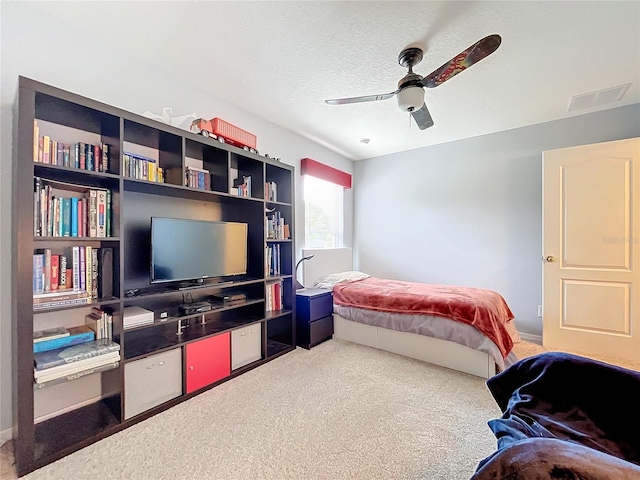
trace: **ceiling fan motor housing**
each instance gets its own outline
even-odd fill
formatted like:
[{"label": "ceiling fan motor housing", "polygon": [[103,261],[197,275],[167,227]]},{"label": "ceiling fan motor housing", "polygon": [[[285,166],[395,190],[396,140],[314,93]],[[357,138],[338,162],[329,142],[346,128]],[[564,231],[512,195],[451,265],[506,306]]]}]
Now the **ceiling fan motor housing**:
[{"label": "ceiling fan motor housing", "polygon": [[399,91],[397,94],[398,106],[402,111],[410,113],[421,108],[424,103],[424,90],[420,83],[422,77],[414,73],[409,73],[398,82]]}]

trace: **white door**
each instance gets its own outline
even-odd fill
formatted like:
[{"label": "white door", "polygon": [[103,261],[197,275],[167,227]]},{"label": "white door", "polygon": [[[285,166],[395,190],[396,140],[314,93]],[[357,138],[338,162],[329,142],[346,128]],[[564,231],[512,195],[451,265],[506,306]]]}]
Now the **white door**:
[{"label": "white door", "polygon": [[543,235],[544,287],[543,343],[545,347],[570,350],[587,354],[603,355],[633,361],[640,361],[640,138],[547,151],[543,155]]}]

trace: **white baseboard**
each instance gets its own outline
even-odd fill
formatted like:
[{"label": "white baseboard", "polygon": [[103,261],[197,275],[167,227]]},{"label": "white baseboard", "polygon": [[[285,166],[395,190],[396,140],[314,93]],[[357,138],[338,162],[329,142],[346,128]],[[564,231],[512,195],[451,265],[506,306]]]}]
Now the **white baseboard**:
[{"label": "white baseboard", "polygon": [[1,430],[0,433],[0,445],[4,444],[8,440],[12,439],[12,428],[8,428],[10,429]]},{"label": "white baseboard", "polygon": [[542,345],[542,336],[540,335],[531,334],[527,333],[519,332],[522,340],[540,345]]}]

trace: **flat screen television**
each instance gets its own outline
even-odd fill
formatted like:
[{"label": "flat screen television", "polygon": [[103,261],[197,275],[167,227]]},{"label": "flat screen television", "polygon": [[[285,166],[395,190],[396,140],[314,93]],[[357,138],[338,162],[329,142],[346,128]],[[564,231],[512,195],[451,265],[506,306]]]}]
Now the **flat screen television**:
[{"label": "flat screen television", "polygon": [[247,244],[248,224],[242,223],[151,217],[151,266],[150,279],[151,283],[198,281],[213,277],[223,277],[246,274],[247,270]]}]

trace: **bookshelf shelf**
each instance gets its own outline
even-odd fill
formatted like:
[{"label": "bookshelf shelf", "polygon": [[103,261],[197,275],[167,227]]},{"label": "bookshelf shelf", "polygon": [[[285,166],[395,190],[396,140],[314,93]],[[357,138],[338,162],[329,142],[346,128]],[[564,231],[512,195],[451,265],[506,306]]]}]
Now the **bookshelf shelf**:
[{"label": "bookshelf shelf", "polygon": [[44,243],[53,242],[81,243],[104,242],[120,242],[120,237],[75,237],[65,236],[61,237],[45,236],[34,236],[33,239],[34,242],[40,242]]},{"label": "bookshelf shelf", "polygon": [[280,206],[287,207],[291,207],[291,205],[290,203],[282,202],[277,201],[265,200],[265,203],[270,207],[276,207]]},{"label": "bookshelf shelf", "polygon": [[[131,362],[146,357],[152,353],[154,354],[170,350],[176,347],[185,345],[256,323],[264,321],[264,318],[247,316],[240,319],[228,320],[209,320],[203,325],[197,322],[194,328],[186,328],[181,335],[177,335],[177,329],[173,325],[151,326],[143,331],[138,330],[132,332],[125,330],[125,342],[127,346],[124,361]],[[130,335],[138,333],[141,335]]]},{"label": "bookshelf shelf", "polygon": [[108,299],[95,299],[91,301],[84,303],[73,304],[64,306],[57,306],[46,308],[33,309],[33,315],[62,311],[80,309],[84,309],[92,307],[99,307],[120,304],[120,299],[113,297]]},{"label": "bookshelf shelf", "polygon": [[72,167],[68,167],[56,165],[37,163],[34,162],[34,171],[37,176],[64,176],[65,179],[69,175],[73,175],[78,177],[87,179],[96,178],[119,180],[119,175],[103,172],[90,171]]},{"label": "bookshelf shelf", "polygon": [[[164,319],[159,320],[155,320],[153,324],[127,328],[125,330],[126,333],[132,332],[138,330],[143,330],[154,326],[171,324],[182,320],[197,319],[202,317],[203,313],[192,314],[188,315],[179,315],[179,310],[175,307],[171,307],[163,311],[167,311],[170,316]],[[229,305],[220,304],[212,306],[212,309],[204,313],[206,315],[232,310],[248,306],[264,303],[264,299],[254,299],[237,302]]]},{"label": "bookshelf shelf", "polygon": [[[20,76],[17,104],[17,140],[14,144],[13,232],[16,309],[13,320],[15,361],[14,444],[17,472],[21,476],[258,366],[295,348],[295,292],[292,275],[295,253],[294,239],[266,239],[265,209],[276,209],[293,237],[294,229],[294,169],[289,165]],[[150,284],[150,219],[154,217],[247,223],[246,273],[230,282],[204,284],[177,290],[178,284]],[[120,362],[43,385],[34,385],[33,333],[37,330],[83,326],[96,306],[109,315],[113,341],[120,344]],[[98,265],[113,267],[91,272],[91,286],[106,287],[111,296],[77,304],[52,306],[40,309],[33,306],[33,291],[42,292],[36,260],[65,257],[67,274],[72,273],[73,289],[80,269],[74,258],[76,250],[107,255],[99,258]],[[141,413],[127,414],[127,405],[138,401],[125,386],[125,379],[134,374],[137,361],[152,362],[164,354],[180,360],[172,366],[179,395],[159,404],[146,405]],[[71,231],[75,233],[73,219],[78,219],[78,236],[65,236],[70,201],[71,211],[94,191],[108,190],[111,200],[99,205],[110,205],[110,236],[87,236],[93,223],[71,213]],[[194,390],[187,390],[189,352],[204,352],[201,361],[211,363],[215,353],[202,347],[212,344],[225,345],[229,336],[228,359],[218,352],[217,361],[238,367]],[[217,303],[214,309],[200,314],[181,315],[180,303],[208,301],[213,294],[244,292],[246,300],[231,304]],[[124,330],[125,307],[139,307],[155,313],[166,312],[165,320]],[[185,186],[189,171],[206,173],[206,190]],[[57,210],[47,210],[52,197],[61,199]],[[147,375],[135,380],[153,392]],[[267,267],[274,267],[278,275],[268,276]],[[49,221],[56,221],[59,230],[52,230]],[[162,182],[149,181],[162,173]],[[271,254],[278,264],[267,265]],[[45,160],[45,137],[50,151]],[[66,287],[59,272],[54,276]],[[49,234],[60,231],[61,237]]]}]

